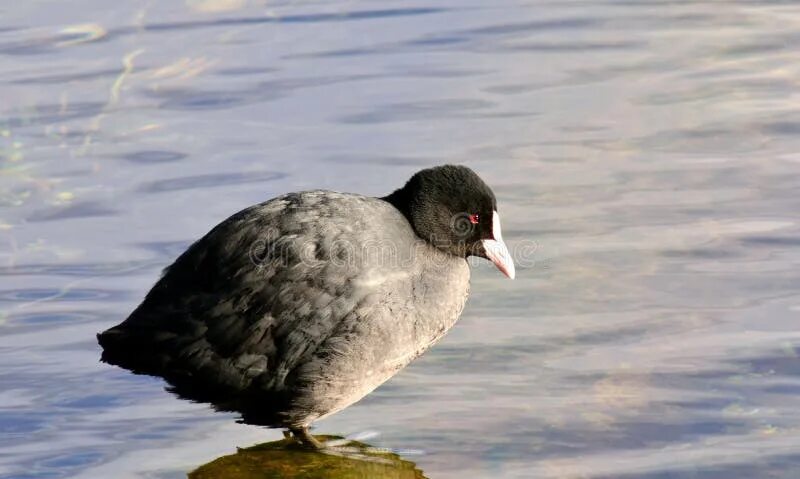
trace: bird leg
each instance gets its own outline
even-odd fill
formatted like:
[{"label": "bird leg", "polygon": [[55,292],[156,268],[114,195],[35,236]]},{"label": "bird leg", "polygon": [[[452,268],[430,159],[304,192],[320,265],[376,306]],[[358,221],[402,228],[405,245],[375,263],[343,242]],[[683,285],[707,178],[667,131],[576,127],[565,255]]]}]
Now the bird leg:
[{"label": "bird leg", "polygon": [[323,443],[316,439],[313,435],[309,433],[307,425],[302,427],[294,427],[288,428],[297,440],[304,445],[312,449],[322,449],[325,447]]}]

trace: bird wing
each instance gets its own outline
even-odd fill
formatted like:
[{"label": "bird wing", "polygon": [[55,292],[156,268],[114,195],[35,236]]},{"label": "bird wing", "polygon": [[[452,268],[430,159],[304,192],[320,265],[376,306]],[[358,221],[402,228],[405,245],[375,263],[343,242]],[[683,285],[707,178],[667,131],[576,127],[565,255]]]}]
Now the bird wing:
[{"label": "bird wing", "polygon": [[360,259],[353,256],[363,254],[363,230],[376,228],[369,220],[376,209],[383,211],[388,206],[380,200],[331,192],[314,191],[283,196],[243,210],[224,221],[186,250],[163,274],[138,308],[121,324],[99,335],[104,351],[103,360],[138,372],[171,378],[192,376],[208,383],[240,390],[248,387],[254,378],[259,377],[261,387],[278,388],[289,373],[333,334],[341,321],[358,308],[372,292],[369,288],[353,288],[353,281],[363,270]]}]

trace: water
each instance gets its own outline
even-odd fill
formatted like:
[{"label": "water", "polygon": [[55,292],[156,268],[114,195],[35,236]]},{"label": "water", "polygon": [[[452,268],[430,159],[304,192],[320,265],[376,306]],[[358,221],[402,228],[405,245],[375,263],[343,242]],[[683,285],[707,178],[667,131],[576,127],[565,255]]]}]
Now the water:
[{"label": "water", "polygon": [[475,168],[497,192],[506,238],[512,247],[532,243],[513,283],[488,266],[475,268],[471,298],[458,326],[433,350],[357,405],[319,423],[318,432],[351,435],[377,430],[372,446],[393,448],[432,478],[794,478],[800,465],[800,234],[800,61],[800,6],[791,1],[593,1],[275,2],[241,0],[35,2],[0,4],[0,255],[0,478],[176,478],[238,448],[280,438],[280,433],[234,423],[234,417],[171,397],[161,382],[100,364],[94,334],[122,320],[181,249],[230,213],[281,193],[317,187],[384,195],[421,167],[450,161]]}]

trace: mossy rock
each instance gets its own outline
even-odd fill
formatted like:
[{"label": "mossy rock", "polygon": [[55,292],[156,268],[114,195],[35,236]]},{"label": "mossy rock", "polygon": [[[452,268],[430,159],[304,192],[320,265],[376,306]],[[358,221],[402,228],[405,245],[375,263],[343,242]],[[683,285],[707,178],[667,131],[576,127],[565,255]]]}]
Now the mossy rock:
[{"label": "mossy rock", "polygon": [[[425,479],[421,471],[417,469],[414,463],[403,459],[395,453],[379,451],[365,444],[354,441],[323,451],[313,451],[302,448],[292,439],[285,439],[238,450],[235,454],[221,457],[200,467],[188,475],[189,479],[378,479]],[[322,441],[338,440],[342,438],[330,436],[316,436]]]}]

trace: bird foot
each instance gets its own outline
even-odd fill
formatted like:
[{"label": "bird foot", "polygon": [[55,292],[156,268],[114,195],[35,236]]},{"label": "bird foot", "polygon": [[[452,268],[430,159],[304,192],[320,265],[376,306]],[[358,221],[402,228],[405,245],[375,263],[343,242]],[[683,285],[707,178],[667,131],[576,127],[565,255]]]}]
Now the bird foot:
[{"label": "bird foot", "polygon": [[[307,427],[293,427],[295,428],[288,428],[291,433],[298,442],[309,449],[318,450],[325,448],[325,444],[316,439],[309,431]],[[288,437],[288,432],[284,432],[284,437]]]}]

